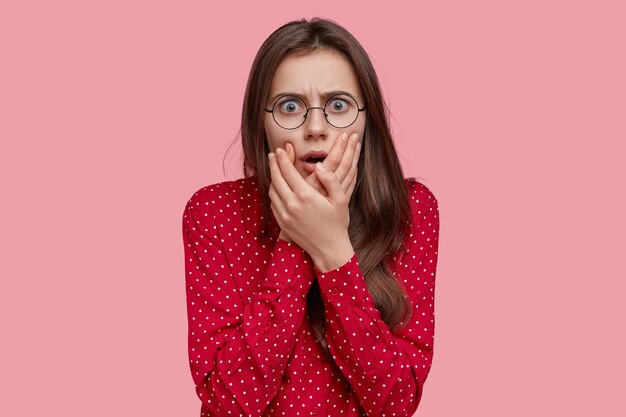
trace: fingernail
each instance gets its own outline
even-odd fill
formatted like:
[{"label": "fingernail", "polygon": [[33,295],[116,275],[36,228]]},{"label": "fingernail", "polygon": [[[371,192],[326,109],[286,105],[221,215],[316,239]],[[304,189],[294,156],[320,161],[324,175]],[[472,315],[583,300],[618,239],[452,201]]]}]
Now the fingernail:
[{"label": "fingernail", "polygon": [[275,156],[276,155],[272,152],[271,151],[268,155],[268,159],[270,160],[274,158]]},{"label": "fingernail", "polygon": [[316,168],[321,172],[325,172],[326,170],[325,166],[321,162],[317,162],[316,164]]},{"label": "fingernail", "polygon": [[359,134],[355,133],[352,136],[352,140],[355,140],[353,141],[358,142],[358,135]]},{"label": "fingernail", "polygon": [[283,151],[281,148],[277,148],[276,151],[276,155],[280,155]]},{"label": "fingernail", "polygon": [[341,137],[341,138],[344,142],[347,141],[348,134],[347,133],[343,133]]},{"label": "fingernail", "polygon": [[359,152],[361,148],[361,142],[358,142],[356,146],[356,151]]}]

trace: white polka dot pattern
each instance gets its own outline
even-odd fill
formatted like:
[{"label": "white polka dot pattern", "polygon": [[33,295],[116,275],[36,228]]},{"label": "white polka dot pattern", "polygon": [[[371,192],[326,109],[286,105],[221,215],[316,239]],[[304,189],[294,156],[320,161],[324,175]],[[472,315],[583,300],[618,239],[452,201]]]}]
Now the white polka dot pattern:
[{"label": "white polka dot pattern", "polygon": [[[381,319],[368,291],[356,255],[338,269],[324,273],[315,268],[308,254],[296,245],[277,239],[277,232],[267,239],[257,237],[262,223],[259,192],[255,176],[205,187],[197,191],[187,203],[183,217],[190,367],[201,405],[201,416],[410,416],[415,412],[432,362],[434,329],[434,288],[438,246],[439,220],[437,200],[428,188],[419,182],[405,181],[409,188],[412,216],[403,254],[398,253],[390,267],[407,292],[412,304],[412,319],[401,331],[391,332]],[[327,359],[309,324],[306,314],[306,295],[314,279],[318,280],[325,308],[326,324],[326,340],[333,359]]]}]

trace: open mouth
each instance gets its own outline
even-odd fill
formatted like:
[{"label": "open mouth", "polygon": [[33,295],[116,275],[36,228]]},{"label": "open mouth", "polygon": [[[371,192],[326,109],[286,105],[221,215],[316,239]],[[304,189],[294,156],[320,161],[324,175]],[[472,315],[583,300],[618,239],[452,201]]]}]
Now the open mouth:
[{"label": "open mouth", "polygon": [[305,162],[313,164],[315,164],[318,162],[323,162],[325,158],[323,157],[310,157],[306,159],[305,158]]},{"label": "open mouth", "polygon": [[319,162],[323,162],[325,159],[327,155],[323,153],[317,153],[317,155],[310,156],[304,159],[301,159],[303,163],[302,165],[305,171],[309,173],[313,173],[315,170],[316,164]]}]

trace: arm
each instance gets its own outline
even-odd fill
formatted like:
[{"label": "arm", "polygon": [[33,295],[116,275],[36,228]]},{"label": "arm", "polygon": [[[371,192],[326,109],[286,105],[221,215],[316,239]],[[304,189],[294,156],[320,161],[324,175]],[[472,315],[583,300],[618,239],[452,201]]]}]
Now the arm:
[{"label": "arm", "polygon": [[406,253],[395,263],[395,273],[411,300],[412,314],[410,322],[400,331],[393,333],[380,318],[369,293],[355,254],[347,263],[336,269],[325,273],[315,268],[326,311],[326,339],[335,361],[348,380],[362,407],[369,416],[411,416],[415,411],[421,397],[423,385],[432,363],[434,327],[434,287],[437,258],[439,225],[438,206],[435,197],[424,187],[416,184],[410,193],[410,198],[423,200],[420,205],[411,200],[412,218],[409,237],[405,242]]},{"label": "arm", "polygon": [[300,176],[283,152],[278,148],[275,155],[269,154],[272,185],[269,192],[273,213],[281,229],[311,256],[317,266],[315,270],[325,306],[327,342],[335,361],[348,380],[363,409],[371,416],[390,415],[407,416],[416,410],[432,360],[432,341],[434,333],[433,301],[439,225],[437,201],[425,186],[416,182],[410,191],[412,218],[404,248],[407,253],[397,254],[391,267],[394,274],[404,286],[413,307],[412,321],[401,331],[392,333],[382,321],[370,295],[352,248],[349,255],[344,256],[345,247],[351,246],[348,234],[349,218],[348,203],[354,188],[356,164],[352,164],[351,173],[344,179],[347,188],[332,171],[325,169],[323,162],[315,165],[318,178],[328,192],[328,196],[324,196],[311,188]]},{"label": "arm", "polygon": [[190,366],[197,393],[206,408],[214,415],[260,415],[276,394],[285,367],[295,343],[295,336],[303,319],[306,305],[306,295],[313,279],[312,265],[307,255],[297,246],[282,240],[277,241],[264,281],[256,290],[246,306],[239,293],[239,285],[250,278],[243,276],[233,276],[225,251],[234,249],[223,246],[224,238],[229,231],[216,221],[208,196],[202,197],[205,191],[201,190],[192,197],[186,207],[183,219],[183,236],[185,251],[186,290],[189,330],[189,352]]}]

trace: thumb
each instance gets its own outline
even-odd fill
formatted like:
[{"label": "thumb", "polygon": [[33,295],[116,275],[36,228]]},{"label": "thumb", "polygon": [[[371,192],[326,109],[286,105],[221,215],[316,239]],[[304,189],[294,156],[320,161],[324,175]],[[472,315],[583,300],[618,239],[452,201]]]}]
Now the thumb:
[{"label": "thumb", "polygon": [[323,163],[319,162],[316,165],[316,173],[319,180],[327,191],[328,192],[328,196],[331,200],[336,201],[340,198],[343,193],[342,191],[340,182],[335,173],[325,167]]}]

